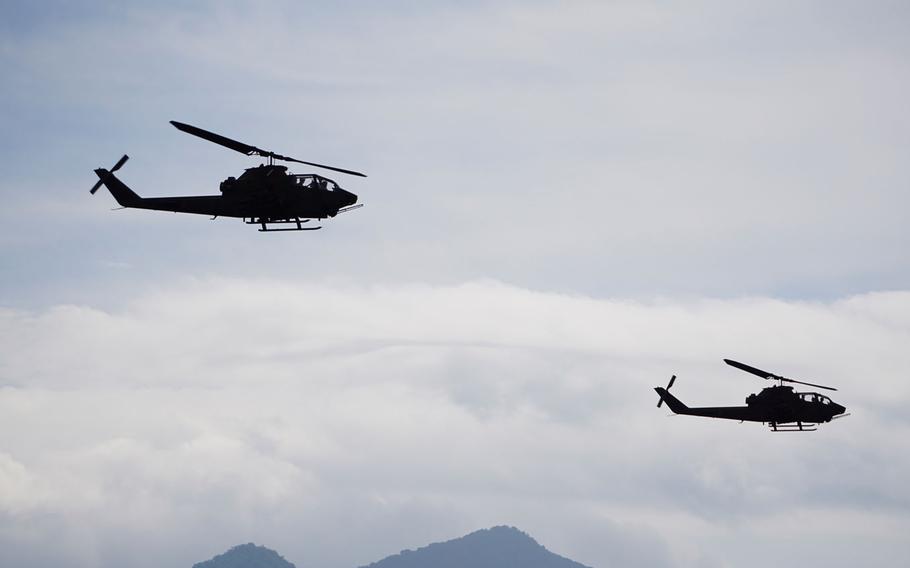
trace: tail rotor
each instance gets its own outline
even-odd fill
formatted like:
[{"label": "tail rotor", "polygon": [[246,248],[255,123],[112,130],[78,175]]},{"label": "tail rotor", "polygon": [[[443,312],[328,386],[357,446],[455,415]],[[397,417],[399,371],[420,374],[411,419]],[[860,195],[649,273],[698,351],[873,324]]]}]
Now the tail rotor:
[{"label": "tail rotor", "polygon": [[[129,159],[128,155],[123,155],[117,162],[107,173],[113,173],[120,169]],[[90,194],[95,194],[98,189],[100,188],[103,183],[103,179],[99,177],[99,179],[90,190]]]},{"label": "tail rotor", "polygon": [[[669,391],[676,379],[676,375],[672,375],[670,380],[667,385],[666,390]],[[662,397],[658,401],[657,405],[657,409],[662,407],[664,401]]]}]

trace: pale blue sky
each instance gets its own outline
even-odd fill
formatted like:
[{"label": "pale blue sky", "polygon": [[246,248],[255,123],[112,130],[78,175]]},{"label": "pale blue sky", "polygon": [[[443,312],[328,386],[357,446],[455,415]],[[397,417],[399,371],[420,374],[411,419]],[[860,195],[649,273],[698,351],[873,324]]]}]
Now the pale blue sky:
[{"label": "pale blue sky", "polygon": [[[558,552],[594,566],[741,566],[820,559],[835,567],[906,555],[910,508],[906,369],[910,336],[910,191],[910,37],[903,2],[372,2],[277,2],[5,3],[0,18],[0,198],[0,498],[0,564],[45,566],[187,566],[249,539],[271,546],[302,567],[349,568],[398,551],[496,524],[516,524]],[[291,156],[366,171],[368,179],[331,176],[367,204],[312,233],[261,234],[235,220],[111,209],[117,205],[106,191],[90,196],[94,167],[110,167],[124,152],[132,157],[119,176],[141,195],[215,194],[220,181],[258,162],[176,131],[167,121],[180,120]],[[815,382],[837,384],[854,416],[807,437],[777,438],[757,426],[669,419],[655,409],[652,387],[677,372],[681,399],[733,405],[762,386],[723,367],[727,356]]]},{"label": "pale blue sky", "polygon": [[[6,303],[31,305],[80,300],[81,287],[54,283],[76,278],[88,292],[113,279],[139,287],[153,275],[262,274],[349,278],[359,282],[458,282],[483,276],[548,290],[624,296],[769,294],[797,298],[833,298],[861,291],[903,289],[908,279],[906,237],[908,120],[902,106],[908,90],[906,16],[899,3],[868,6],[822,3],[772,8],[746,3],[671,8],[657,4],[466,4],[247,4],[240,2],[170,8],[140,3],[36,10],[30,3],[13,3],[2,45],[4,130],[16,134],[2,141],[2,264],[15,267],[0,289]],[[217,183],[256,162],[186,136],[167,125],[170,119],[184,120],[279,152],[368,171],[370,179],[338,180],[359,194],[367,207],[313,235],[255,237],[235,223],[141,212],[105,212],[115,203],[104,193],[90,200],[81,189],[94,183],[91,169],[131,154],[122,178],[143,195],[217,193]],[[242,247],[249,253],[241,264],[234,261]]]}]

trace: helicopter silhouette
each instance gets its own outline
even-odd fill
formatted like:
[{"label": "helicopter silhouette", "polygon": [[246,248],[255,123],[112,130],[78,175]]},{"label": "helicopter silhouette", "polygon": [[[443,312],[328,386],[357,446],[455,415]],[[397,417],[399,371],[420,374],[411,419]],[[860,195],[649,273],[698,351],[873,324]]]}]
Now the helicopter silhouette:
[{"label": "helicopter silhouette", "polygon": [[[367,177],[360,172],[304,161],[258,148],[185,123],[171,121],[172,125],[182,131],[247,155],[268,157],[269,163],[246,169],[238,178],[230,177],[220,183],[221,195],[188,196],[147,198],[139,196],[114,175],[130,158],[125,154],[110,170],[101,168],[94,170],[99,179],[89,192],[93,194],[104,184],[122,207],[208,215],[214,219],[220,216],[242,218],[246,224],[260,225],[260,232],[275,231],[318,230],[320,226],[308,227],[302,225],[313,219],[324,219],[362,206],[357,204],[357,195],[343,189],[334,180],[315,174],[290,174],[286,166],[273,164],[275,160],[300,163],[355,176]],[[291,225],[277,228],[273,225]]]},{"label": "helicopter silhouette", "polygon": [[719,407],[688,407],[669,392],[677,376],[672,376],[666,388],[662,387],[654,387],[660,398],[657,404],[658,409],[665,401],[674,414],[759,422],[765,423],[774,431],[815,431],[818,424],[847,416],[845,407],[832,401],[829,397],[815,392],[796,392],[793,387],[783,385],[784,382],[800,384],[835,391],[836,388],[786,378],[733,360],[723,359],[727,364],[767,380],[777,380],[778,384],[763,389],[760,393],[748,395],[745,406]]}]

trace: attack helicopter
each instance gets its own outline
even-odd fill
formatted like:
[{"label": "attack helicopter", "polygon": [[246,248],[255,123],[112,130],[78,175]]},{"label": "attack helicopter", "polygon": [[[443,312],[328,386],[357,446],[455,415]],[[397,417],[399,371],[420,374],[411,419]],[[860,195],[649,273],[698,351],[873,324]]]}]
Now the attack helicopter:
[{"label": "attack helicopter", "polygon": [[654,387],[660,398],[657,404],[658,409],[665,402],[675,414],[767,423],[772,431],[813,431],[817,429],[818,424],[847,416],[845,407],[832,401],[828,396],[815,392],[796,392],[792,386],[787,386],[782,383],[794,383],[834,391],[836,388],[790,379],[732,360],[724,359],[725,363],[741,370],[768,380],[778,381],[778,384],[763,389],[760,393],[748,395],[745,406],[719,407],[688,407],[669,392],[676,379],[674,374],[666,387]]},{"label": "attack helicopter", "polygon": [[360,207],[357,195],[341,188],[335,181],[317,174],[291,174],[286,166],[276,165],[275,161],[293,162],[355,176],[366,177],[364,173],[300,160],[258,148],[185,123],[170,121],[173,126],[184,132],[247,155],[267,157],[269,163],[246,169],[239,177],[229,177],[220,183],[221,195],[188,196],[147,198],[139,196],[114,175],[129,159],[126,154],[109,170],[101,168],[94,170],[99,179],[89,192],[93,194],[104,184],[122,207],[208,215],[214,219],[218,217],[236,217],[251,225],[260,225],[259,232],[280,231],[316,230],[322,226],[303,226],[313,219],[325,219]]}]

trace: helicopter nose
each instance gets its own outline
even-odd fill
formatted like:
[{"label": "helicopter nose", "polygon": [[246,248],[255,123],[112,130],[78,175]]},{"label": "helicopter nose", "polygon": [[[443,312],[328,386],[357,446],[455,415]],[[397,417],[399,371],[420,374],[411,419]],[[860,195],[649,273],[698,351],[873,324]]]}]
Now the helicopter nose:
[{"label": "helicopter nose", "polygon": [[340,189],[341,206],[346,207],[352,205],[356,203],[358,199],[357,195],[342,189]]},{"label": "helicopter nose", "polygon": [[834,416],[836,416],[842,414],[846,412],[846,408],[843,406],[835,403],[833,404]]}]

